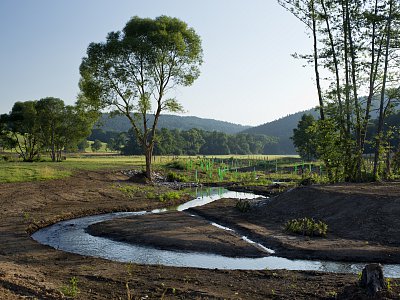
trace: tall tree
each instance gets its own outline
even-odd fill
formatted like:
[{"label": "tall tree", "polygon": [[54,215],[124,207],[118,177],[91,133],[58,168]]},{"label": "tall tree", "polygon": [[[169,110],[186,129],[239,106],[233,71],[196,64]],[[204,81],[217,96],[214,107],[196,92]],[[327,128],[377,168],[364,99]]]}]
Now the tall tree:
[{"label": "tall tree", "polygon": [[[98,108],[110,107],[117,112],[126,116],[129,120],[137,138],[142,147],[146,160],[146,176],[151,181],[151,165],[158,120],[162,111],[178,112],[182,110],[182,106],[174,98],[166,98],[170,89],[180,85],[185,86],[190,86],[199,75],[199,67],[202,62],[202,51],[200,37],[180,19],[164,16],[153,19],[134,17],[127,23],[122,32],[112,32],[108,34],[106,42],[89,44],[87,55],[83,60],[80,69],[81,77],[80,88],[87,102]],[[152,111],[154,115],[154,120],[150,125],[147,116]]]},{"label": "tall tree", "polygon": [[[300,55],[299,57],[306,59],[313,63],[318,96],[320,116],[321,120],[325,119],[324,103],[323,99],[321,83],[320,72],[319,54],[318,43],[318,13],[316,7],[316,0],[278,0],[279,4],[290,12],[306,26],[311,32],[313,43],[313,55]],[[295,56],[298,57],[297,53]]]},{"label": "tall tree", "polygon": [[60,136],[64,133],[63,122],[65,116],[64,111],[65,106],[63,101],[61,99],[50,97],[41,99],[36,103],[35,107],[37,112],[38,118],[39,135],[42,146],[50,151],[50,156],[53,162],[57,160],[58,142]]},{"label": "tall tree", "polygon": [[17,102],[13,105],[12,109],[7,118],[8,124],[7,124],[16,146],[16,151],[24,161],[33,161],[39,156],[40,145],[38,135],[39,128],[38,127],[38,120],[36,108],[36,101],[27,101],[25,102]]},{"label": "tall tree", "polygon": [[[336,143],[336,147],[332,147],[342,159],[337,161],[342,163],[343,170],[343,180],[358,181],[362,180],[366,170],[363,158],[366,142],[367,129],[371,122],[371,111],[374,99],[379,98],[381,102],[380,107],[381,119],[385,118],[383,102],[388,103],[387,88],[392,89],[400,85],[400,77],[398,66],[400,62],[399,34],[400,26],[399,1],[390,0],[278,0],[278,2],[290,11],[311,29],[314,39],[313,55],[318,54],[318,60],[311,60],[312,55],[299,56],[306,59],[315,66],[317,61],[325,74],[323,82],[322,100],[325,110],[325,118],[330,119],[329,126],[325,123],[315,127],[325,131],[334,130],[331,134],[339,139]],[[376,165],[378,164],[379,140],[385,134],[381,133],[376,140]],[[319,78],[319,70],[315,70],[316,78]],[[318,43],[315,43],[315,33],[317,33]],[[321,87],[317,85],[317,90],[320,91]],[[306,10],[306,4],[311,8]]]},{"label": "tall tree", "polygon": [[316,121],[312,115],[308,114],[304,114],[298,124],[297,128],[293,129],[293,135],[291,138],[296,149],[296,150],[302,158],[309,161],[313,159],[317,158],[317,153],[314,141],[316,136],[310,131],[310,127],[315,125]]},{"label": "tall tree", "polygon": [[[394,10],[394,0],[389,0],[389,9],[387,17],[385,34],[384,53],[384,64],[382,78],[382,83],[380,95],[379,115],[378,122],[378,126],[377,130],[375,151],[373,175],[376,180],[378,177],[378,172],[381,150],[382,137],[383,125],[385,117],[385,112],[384,108],[386,96],[386,89],[388,81],[388,76],[390,53],[390,49],[393,32],[392,31],[392,26]],[[389,97],[388,105],[390,105],[391,96]]]}]

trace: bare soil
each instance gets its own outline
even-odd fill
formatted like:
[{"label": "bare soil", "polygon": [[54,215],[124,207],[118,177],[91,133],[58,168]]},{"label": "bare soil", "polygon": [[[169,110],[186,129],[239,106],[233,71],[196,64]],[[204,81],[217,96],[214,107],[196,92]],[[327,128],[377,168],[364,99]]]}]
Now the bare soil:
[{"label": "bare soil", "polygon": [[[237,200],[231,199],[226,199],[201,207],[191,209],[191,211],[206,218],[235,228],[253,239],[266,244],[277,250],[277,255],[289,258],[300,258],[358,262],[400,263],[400,183],[374,184],[347,184],[301,187],[291,190],[268,200],[253,203],[250,210],[244,214],[235,208]],[[324,221],[328,225],[328,233],[327,238],[307,237],[288,233],[284,231],[285,224],[288,220],[306,217]]]},{"label": "bare soil", "polygon": [[[154,200],[136,198],[132,200],[113,187],[118,184],[131,184],[127,177],[118,172],[91,171],[79,173],[68,179],[28,183],[0,184],[0,299],[65,299],[61,292],[72,277],[77,277],[79,292],[76,299],[127,299],[127,289],[134,299],[367,299],[366,293],[357,286],[357,275],[265,270],[261,271],[245,271],[211,270],[125,264],[67,253],[39,244],[30,238],[30,234],[37,229],[61,220],[87,215],[117,211],[132,211],[147,210],[172,205]],[[395,254],[398,247],[399,227],[395,220],[387,222],[399,209],[399,201],[395,201],[400,189],[398,185],[389,185],[377,188],[373,185],[307,188],[303,191],[315,196],[322,195],[305,206],[303,202],[310,197],[293,192],[274,198],[281,200],[255,204],[250,212],[242,214],[235,210],[232,200],[221,201],[195,211],[229,222],[260,237],[270,232],[277,244],[282,243],[278,251],[284,252],[285,244],[277,238],[282,236],[289,240],[299,238],[299,245],[292,249],[294,243],[288,245],[287,255],[303,257],[307,243],[313,241],[288,235],[282,229],[282,221],[296,215],[303,216],[315,211],[316,215],[326,219],[330,227],[329,238],[349,241],[373,243],[377,247],[386,247]],[[356,201],[350,214],[356,216],[359,208],[365,205],[365,216],[369,210],[374,216],[368,219],[358,217],[351,221],[346,218],[341,219],[340,204]],[[378,299],[399,299],[400,281],[393,279],[391,291],[381,294]],[[343,221],[345,225],[335,225],[334,219]],[[350,227],[351,223],[358,224],[359,229]],[[234,221],[234,215],[240,215],[240,219]],[[372,227],[371,234],[363,232]],[[272,219],[263,222],[261,218]],[[374,206],[367,203],[378,202]],[[378,230],[386,230],[377,235]],[[215,213],[222,208],[220,215]],[[352,232],[347,234],[346,227]]]},{"label": "bare soil", "polygon": [[178,250],[218,254],[230,257],[259,257],[268,255],[266,252],[246,242],[237,235],[213,226],[205,220],[188,214],[183,212],[169,212],[160,214],[145,215],[113,220],[94,224],[88,227],[87,232],[93,235],[109,238],[119,241],[140,245],[153,247],[163,250]]}]

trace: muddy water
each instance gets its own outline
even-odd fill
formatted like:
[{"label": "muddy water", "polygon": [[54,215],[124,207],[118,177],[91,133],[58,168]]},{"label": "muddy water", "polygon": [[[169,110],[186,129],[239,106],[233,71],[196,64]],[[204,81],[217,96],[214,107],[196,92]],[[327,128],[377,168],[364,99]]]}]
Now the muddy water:
[{"label": "muddy water", "polygon": [[[205,268],[258,270],[263,269],[312,270],[328,272],[353,273],[360,272],[365,264],[359,263],[299,260],[291,260],[273,255],[274,251],[266,245],[259,245],[267,252],[271,253],[271,256],[258,258],[231,258],[218,255],[199,253],[168,251],[128,244],[90,235],[85,231],[88,226],[100,222],[124,217],[154,213],[160,213],[167,210],[183,211],[190,208],[203,205],[224,198],[252,199],[260,196],[249,193],[234,192],[219,188],[210,189],[197,191],[197,198],[193,200],[174,208],[150,211],[115,213],[84,217],[60,222],[35,232],[31,237],[38,242],[64,251],[82,255],[99,257],[115,261],[145,264],[160,264],[170,266]],[[384,265],[385,276],[400,278],[400,265]],[[233,230],[215,223],[211,224],[223,230]],[[255,243],[246,237],[241,237],[247,242]]]}]

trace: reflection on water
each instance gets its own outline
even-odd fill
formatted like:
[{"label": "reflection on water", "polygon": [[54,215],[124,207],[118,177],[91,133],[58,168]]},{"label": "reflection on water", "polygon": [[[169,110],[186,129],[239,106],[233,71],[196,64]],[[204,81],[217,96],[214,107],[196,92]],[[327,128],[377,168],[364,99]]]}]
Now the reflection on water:
[{"label": "reflection on water", "polygon": [[[347,273],[357,273],[361,271],[365,264],[361,263],[332,262],[326,261],[292,260],[275,256],[256,258],[231,258],[217,255],[185,252],[159,250],[147,247],[137,246],[121,242],[113,241],[105,238],[92,236],[84,231],[89,225],[112,219],[151,213],[158,213],[166,210],[156,210],[151,212],[132,212],[114,213],[80,218],[71,220],[63,221],[42,229],[33,234],[32,238],[41,243],[64,251],[83,255],[99,257],[116,261],[146,264],[160,264],[171,266],[205,268],[258,270],[265,269],[308,270]],[[197,191],[197,198],[177,207],[176,210],[181,211],[193,207],[203,205],[222,198],[233,198],[250,199],[260,197],[254,194],[233,192],[222,189],[208,189],[204,191]],[[384,265],[384,276],[400,278],[400,265]],[[214,226],[220,226],[222,230],[232,230],[214,223]]]}]

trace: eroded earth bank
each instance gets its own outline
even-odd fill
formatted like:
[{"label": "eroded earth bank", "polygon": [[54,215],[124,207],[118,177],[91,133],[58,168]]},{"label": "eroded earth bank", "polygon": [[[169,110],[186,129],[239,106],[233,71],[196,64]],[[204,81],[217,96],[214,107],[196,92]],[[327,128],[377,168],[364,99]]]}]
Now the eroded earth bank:
[{"label": "eroded earth bank", "polygon": [[[134,211],[149,210],[175,204],[140,198],[130,198],[114,187],[123,184],[134,185],[120,172],[84,171],[64,180],[0,185],[0,299],[63,299],[62,292],[72,277],[76,278],[79,291],[76,299],[127,299],[128,288],[133,299],[364,299],[366,294],[358,287],[358,275],[325,273],[312,271],[265,270],[259,271],[217,270],[169,267],[158,265],[150,266],[115,262],[67,253],[39,244],[30,237],[30,233],[44,226],[75,217],[117,211]],[[176,247],[186,250],[198,249],[204,252],[216,252],[230,256],[245,256],[252,257],[265,254],[258,249],[249,246],[240,239],[205,223],[204,219],[217,221],[275,249],[279,255],[290,258],[301,258],[358,261],[399,262],[400,228],[400,184],[383,184],[344,185],[298,188],[268,200],[254,201],[249,212],[243,213],[234,207],[237,200],[225,199],[188,211],[198,217],[175,217],[178,212],[165,215],[150,215],[134,219],[122,219],[115,222],[99,224],[93,228],[98,234],[132,243],[145,242],[156,247],[170,249]],[[286,234],[283,224],[289,219],[307,216],[325,220],[329,224],[328,238],[308,238]],[[391,291],[381,294],[383,299],[399,299],[400,280],[391,280]]]}]

